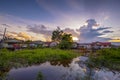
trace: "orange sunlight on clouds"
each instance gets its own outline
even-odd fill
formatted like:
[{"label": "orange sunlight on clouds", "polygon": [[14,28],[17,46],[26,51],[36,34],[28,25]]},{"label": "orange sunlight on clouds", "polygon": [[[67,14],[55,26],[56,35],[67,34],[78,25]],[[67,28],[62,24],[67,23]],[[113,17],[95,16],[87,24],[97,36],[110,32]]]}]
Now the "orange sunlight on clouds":
[{"label": "orange sunlight on clouds", "polygon": [[109,40],[109,42],[120,42],[120,39],[111,39],[113,40]]}]

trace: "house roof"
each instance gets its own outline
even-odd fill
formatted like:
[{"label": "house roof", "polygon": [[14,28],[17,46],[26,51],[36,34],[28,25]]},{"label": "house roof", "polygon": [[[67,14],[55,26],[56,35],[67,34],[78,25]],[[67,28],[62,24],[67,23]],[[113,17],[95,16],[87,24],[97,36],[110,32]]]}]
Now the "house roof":
[{"label": "house roof", "polygon": [[24,41],[13,39],[9,39],[11,40],[5,40],[6,43],[20,43]]},{"label": "house roof", "polygon": [[29,43],[39,44],[42,44],[44,42],[42,41],[33,41]]},{"label": "house roof", "polygon": [[92,45],[111,45],[111,42],[93,42]]},{"label": "house roof", "polygon": [[50,45],[52,42],[44,42],[44,44],[46,44]]},{"label": "house roof", "polygon": [[111,45],[111,43],[109,42],[104,42],[100,44],[104,45]]}]

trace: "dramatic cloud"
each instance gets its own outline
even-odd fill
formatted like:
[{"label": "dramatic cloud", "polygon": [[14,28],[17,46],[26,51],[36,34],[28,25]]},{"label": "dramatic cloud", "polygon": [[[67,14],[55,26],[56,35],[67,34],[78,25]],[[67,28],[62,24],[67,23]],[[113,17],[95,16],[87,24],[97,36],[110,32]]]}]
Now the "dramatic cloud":
[{"label": "dramatic cloud", "polygon": [[24,32],[21,32],[16,36],[24,38],[26,40],[31,40],[32,38],[33,37]]},{"label": "dramatic cloud", "polygon": [[103,33],[113,33],[113,31],[105,30],[107,31],[103,31]]},{"label": "dramatic cloud", "polygon": [[[107,29],[110,29],[112,27],[101,27],[95,30],[97,31],[101,31]],[[107,30],[107,31],[108,31],[109,30]]]},{"label": "dramatic cloud", "polygon": [[[110,33],[114,31],[105,30],[108,29],[112,28],[110,27],[98,27],[100,26],[96,24],[98,23],[93,19],[90,19],[85,22],[88,24],[83,26],[79,29],[80,33],[80,42],[87,42],[100,41],[108,40],[110,38],[103,38],[99,36],[101,36],[105,34],[106,33]],[[95,26],[98,28],[96,29],[92,28]],[[77,31],[78,31],[78,30],[77,29]],[[100,32],[101,31],[103,32]]]},{"label": "dramatic cloud", "polygon": [[17,33],[15,32],[10,32],[6,34],[6,37],[10,38],[14,38],[22,40],[32,40],[33,37],[28,34],[24,32]]},{"label": "dramatic cloud", "polygon": [[35,25],[31,26],[33,25],[29,25],[27,26],[28,30],[28,31],[38,34],[42,34],[45,39],[50,41],[52,32],[51,30],[47,30],[49,29],[44,25]]},{"label": "dramatic cloud", "polygon": [[72,36],[77,37],[79,37],[79,33],[78,33],[73,29],[67,28],[66,27],[63,31],[67,33],[72,34]]},{"label": "dramatic cloud", "polygon": [[[48,27],[47,27],[44,25],[32,25],[34,26],[28,25],[27,27],[29,32],[32,32],[38,34],[42,34],[43,36],[46,40],[46,41],[50,41],[51,39],[51,37],[53,30],[49,30]],[[77,38],[78,36],[79,38],[79,33],[77,33],[74,29],[66,28],[62,30],[66,33],[72,34],[72,36]]]},{"label": "dramatic cloud", "polygon": [[120,43],[120,36],[119,38],[107,40],[110,42],[114,45],[118,45],[119,47]]},{"label": "dramatic cloud", "polygon": [[[47,31],[47,27],[43,25],[38,25],[34,24],[36,25],[31,26],[33,25],[29,25],[26,27],[30,30],[27,30],[35,33],[39,33],[44,34],[44,31]],[[48,32],[49,32],[49,31],[48,30]],[[46,34],[46,33],[45,32],[45,34]]]}]

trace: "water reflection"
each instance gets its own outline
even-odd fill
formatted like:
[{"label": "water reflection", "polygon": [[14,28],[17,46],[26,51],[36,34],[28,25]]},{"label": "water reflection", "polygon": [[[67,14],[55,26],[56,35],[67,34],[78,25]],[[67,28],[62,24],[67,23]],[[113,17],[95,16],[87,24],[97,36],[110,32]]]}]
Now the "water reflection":
[{"label": "water reflection", "polygon": [[61,66],[62,65],[64,67],[69,67],[69,64],[73,61],[71,60],[66,60],[64,61],[50,61],[50,64],[53,66]]},{"label": "water reflection", "polygon": [[7,75],[7,74],[10,70],[12,68],[9,67],[5,68],[0,66],[0,80],[5,79],[5,75]]},{"label": "water reflection", "polygon": [[40,71],[43,76],[44,80],[120,80],[120,73],[118,72],[114,72],[114,73],[111,71],[106,70],[108,69],[96,69],[90,68],[86,66],[87,57],[78,57],[80,58],[76,58],[71,61],[67,60],[69,61],[56,61],[46,62],[40,65],[35,65],[24,68],[20,68],[16,69],[14,68],[9,71],[8,76],[7,75],[8,80],[36,80],[36,77]]}]

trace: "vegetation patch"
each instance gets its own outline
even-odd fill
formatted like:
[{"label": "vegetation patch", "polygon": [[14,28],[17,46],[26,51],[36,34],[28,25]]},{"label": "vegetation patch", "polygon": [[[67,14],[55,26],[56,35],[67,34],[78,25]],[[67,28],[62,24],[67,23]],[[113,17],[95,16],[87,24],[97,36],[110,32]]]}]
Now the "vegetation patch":
[{"label": "vegetation patch", "polygon": [[101,67],[106,67],[113,70],[117,70],[120,71],[120,48],[111,48],[109,49],[104,49],[97,51],[95,55],[91,55],[90,58],[91,62],[93,62],[94,66]]},{"label": "vegetation patch", "polygon": [[27,66],[35,64],[39,64],[44,62],[47,61],[51,61],[58,60],[56,61],[63,60],[69,60],[77,56],[78,55],[73,52],[74,51],[68,50],[64,50],[56,49],[47,48],[43,49],[31,49],[33,50],[28,49],[15,51],[9,51],[5,49],[0,50],[0,71],[6,69],[4,70],[9,69],[12,67],[16,67]]}]

